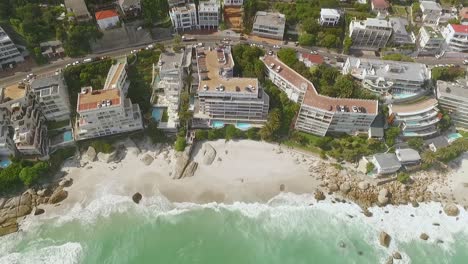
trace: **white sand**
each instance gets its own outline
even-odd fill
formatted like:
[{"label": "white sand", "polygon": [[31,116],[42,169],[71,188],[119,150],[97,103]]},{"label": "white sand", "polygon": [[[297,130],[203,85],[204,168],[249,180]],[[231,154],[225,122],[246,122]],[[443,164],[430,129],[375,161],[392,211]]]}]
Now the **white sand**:
[{"label": "white sand", "polygon": [[[127,149],[125,158],[118,163],[112,163],[108,164],[97,161],[92,162],[83,167],[72,165],[65,166],[64,170],[68,172],[68,177],[73,179],[73,185],[66,189],[70,195],[58,206],[45,206],[46,211],[66,210],[78,203],[84,206],[101,196],[111,194],[123,196],[131,196],[136,192],[140,192],[144,198],[161,194],[173,202],[187,202],[202,203],[215,202],[232,203],[236,201],[253,202],[265,202],[280,193],[280,185],[285,184],[285,191],[299,194],[312,192],[319,186],[317,180],[309,175],[308,168],[317,158],[298,153],[292,150],[282,149],[283,153],[277,153],[278,145],[261,142],[244,140],[235,142],[221,140],[209,142],[217,151],[217,156],[212,165],[204,165],[201,161],[193,177],[175,180],[170,175],[175,163],[173,150],[168,148],[161,150],[150,146],[148,151],[144,151],[137,156],[132,148]],[[139,159],[146,153],[151,154],[155,159],[151,165],[147,166]],[[194,161],[200,161],[201,152],[195,151]]]}]

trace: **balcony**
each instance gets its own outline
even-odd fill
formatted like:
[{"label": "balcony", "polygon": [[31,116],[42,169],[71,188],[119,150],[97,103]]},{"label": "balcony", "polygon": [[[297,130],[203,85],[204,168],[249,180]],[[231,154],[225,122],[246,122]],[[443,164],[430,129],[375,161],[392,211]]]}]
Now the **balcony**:
[{"label": "balcony", "polygon": [[376,92],[381,93],[386,92],[391,88],[393,87],[394,83],[392,82],[386,81],[382,78],[378,78],[374,81],[367,79],[363,80],[363,87],[373,92]]},{"label": "balcony", "polygon": [[402,129],[404,130],[408,129],[409,130],[422,128],[433,125],[439,122],[439,118],[434,118],[429,120],[423,121],[408,121],[403,123],[403,125]]}]

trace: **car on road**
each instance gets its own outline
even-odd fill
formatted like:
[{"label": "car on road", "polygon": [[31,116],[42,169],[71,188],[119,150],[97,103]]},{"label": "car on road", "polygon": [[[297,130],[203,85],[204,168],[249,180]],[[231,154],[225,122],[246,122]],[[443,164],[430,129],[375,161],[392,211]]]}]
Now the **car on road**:
[{"label": "car on road", "polygon": [[309,52],[312,54],[315,55],[319,54],[318,53],[318,52],[314,50],[313,50]]},{"label": "car on road", "polygon": [[147,46],[146,49],[147,50],[153,49],[155,47],[153,46],[155,45],[151,44]]},{"label": "car on road", "polygon": [[465,65],[468,65],[468,60],[463,60],[463,64]]},{"label": "car on road", "polygon": [[280,49],[280,46],[278,45],[273,45],[273,48],[276,49]]},{"label": "car on road", "polygon": [[93,59],[91,58],[87,58],[83,60],[83,63],[88,63],[93,61]]}]

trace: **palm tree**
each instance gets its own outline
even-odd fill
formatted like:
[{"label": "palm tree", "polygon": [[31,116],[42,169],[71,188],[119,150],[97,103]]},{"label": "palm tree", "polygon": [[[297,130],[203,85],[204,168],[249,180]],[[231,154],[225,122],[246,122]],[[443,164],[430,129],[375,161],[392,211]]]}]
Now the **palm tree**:
[{"label": "palm tree", "polygon": [[437,156],[435,152],[428,150],[424,152],[423,152],[421,157],[422,161],[426,164],[432,164],[437,161]]}]

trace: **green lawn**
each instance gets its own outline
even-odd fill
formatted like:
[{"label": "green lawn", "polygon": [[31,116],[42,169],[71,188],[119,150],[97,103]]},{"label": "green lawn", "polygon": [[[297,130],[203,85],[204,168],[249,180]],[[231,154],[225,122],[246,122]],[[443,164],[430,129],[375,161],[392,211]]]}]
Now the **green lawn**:
[{"label": "green lawn", "polygon": [[402,6],[394,5],[392,6],[393,14],[400,17],[408,18],[407,17],[408,13],[407,15],[406,7]]},{"label": "green lawn", "polygon": [[458,130],[458,134],[459,132],[464,138],[468,138],[468,131],[466,131]]},{"label": "green lawn", "polygon": [[297,133],[303,137],[307,142],[306,144],[300,144],[290,139],[287,140],[282,142],[284,144],[291,147],[297,148],[311,152],[318,154],[320,154],[321,150],[321,149],[316,146],[318,141],[321,137],[314,135],[301,132],[295,132]]}]

